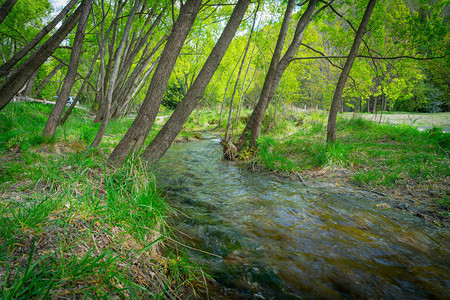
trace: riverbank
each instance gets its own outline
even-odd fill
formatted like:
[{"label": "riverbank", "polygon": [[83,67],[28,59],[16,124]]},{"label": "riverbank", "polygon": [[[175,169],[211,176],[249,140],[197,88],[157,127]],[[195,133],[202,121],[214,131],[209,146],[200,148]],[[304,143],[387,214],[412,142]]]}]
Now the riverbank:
[{"label": "riverbank", "polygon": [[[289,115],[273,129],[264,133],[259,142],[259,148],[251,165],[277,174],[311,182],[321,179],[339,185],[351,186],[388,196],[389,200],[386,206],[408,210],[436,226],[448,226],[450,219],[450,169],[449,164],[450,136],[439,129],[420,131],[415,127],[401,124],[396,126],[379,124],[356,115],[351,118],[339,116],[338,122],[337,143],[329,149],[325,143],[326,135],[326,112],[311,111],[302,113],[295,116]],[[289,136],[278,134],[280,127],[289,128]]]},{"label": "riverbank", "polygon": [[[328,149],[326,143],[326,127],[327,115],[325,111],[300,111],[287,108],[282,112],[274,113],[269,110],[264,119],[262,133],[256,153],[245,152],[240,154],[242,159],[248,161],[249,167],[258,172],[263,172],[295,180],[305,181],[309,184],[320,183],[331,186],[344,186],[362,191],[369,191],[368,195],[377,195],[373,204],[408,211],[434,226],[450,226],[450,169],[449,164],[450,142],[450,134],[442,132],[442,128],[433,127],[433,124],[447,126],[450,114],[390,113],[385,115],[390,121],[383,125],[373,121],[374,114],[340,114],[338,118],[337,144]],[[183,142],[201,139],[201,132],[214,132],[218,136],[222,136],[226,123],[223,119],[221,126],[217,126],[219,117],[216,111],[206,111],[202,114],[194,113],[178,137],[176,142]],[[232,130],[236,136],[242,132],[249,111],[243,111],[240,122],[233,124]],[[385,197],[385,202],[379,204],[379,195]],[[410,125],[401,123],[406,120],[412,120]],[[420,127],[432,127],[424,131]]]},{"label": "riverbank", "polygon": [[108,127],[104,140],[98,149],[87,150],[98,128],[85,112],[76,110],[65,125],[58,129],[56,137],[48,142],[40,136],[51,108],[39,103],[12,103],[0,113],[0,292],[7,298],[57,297],[182,298],[199,295],[206,284],[202,270],[187,258],[182,247],[176,247],[170,242],[171,230],[166,223],[167,216],[171,214],[171,209],[157,186],[157,178],[138,160],[129,159],[121,169],[110,169],[106,163],[106,154],[128,127],[130,120],[113,120]]}]

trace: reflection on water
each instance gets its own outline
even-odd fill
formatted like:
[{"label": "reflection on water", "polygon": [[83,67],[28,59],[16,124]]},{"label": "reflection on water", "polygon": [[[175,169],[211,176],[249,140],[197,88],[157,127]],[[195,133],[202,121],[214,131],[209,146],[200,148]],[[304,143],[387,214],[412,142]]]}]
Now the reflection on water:
[{"label": "reflection on water", "polygon": [[175,221],[179,229],[191,237],[181,236],[186,244],[217,255],[213,256],[192,250],[189,254],[205,266],[223,288],[222,294],[231,293],[238,298],[261,299],[340,298],[446,298],[450,293],[450,267],[449,230],[426,227],[419,218],[396,210],[376,207],[374,202],[366,199],[367,195],[347,189],[337,190],[318,186],[307,188],[299,183],[253,173],[235,163],[221,161],[221,148],[216,140],[174,144],[159,163],[160,180],[166,187],[167,194],[180,213]]}]

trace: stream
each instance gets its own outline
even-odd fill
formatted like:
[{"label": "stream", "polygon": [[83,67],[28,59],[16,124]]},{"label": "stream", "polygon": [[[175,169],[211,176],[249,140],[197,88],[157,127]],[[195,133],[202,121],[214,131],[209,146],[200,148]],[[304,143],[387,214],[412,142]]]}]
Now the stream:
[{"label": "stream", "polygon": [[383,202],[383,197],[349,188],[331,188],[330,184],[307,184],[252,172],[245,165],[221,160],[221,147],[217,138],[205,136],[205,140],[173,145],[158,164],[159,181],[164,187],[170,202],[178,212],[173,221],[183,243],[200,251],[189,248],[189,256],[205,268],[217,282],[220,288],[216,291],[211,291],[209,297],[213,299],[289,299],[320,298],[337,299],[341,298],[450,299],[450,231],[446,228],[431,227],[410,213],[377,205]]}]

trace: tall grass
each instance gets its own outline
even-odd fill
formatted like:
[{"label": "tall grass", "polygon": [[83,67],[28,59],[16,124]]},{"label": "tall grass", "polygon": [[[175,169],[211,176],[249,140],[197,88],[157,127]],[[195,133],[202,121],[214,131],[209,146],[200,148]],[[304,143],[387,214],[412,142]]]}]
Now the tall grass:
[{"label": "tall grass", "polygon": [[[0,290],[3,299],[64,297],[77,298],[157,298],[176,297],[182,292],[188,295],[194,293],[193,289],[203,286],[201,269],[182,257],[166,257],[162,251],[166,236],[171,233],[165,222],[170,210],[157,186],[156,178],[139,159],[131,158],[119,170],[107,167],[105,154],[100,150],[86,150],[97,130],[88,116],[78,112],[63,126],[59,128],[56,137],[50,141],[38,140],[50,110],[43,104],[13,103],[0,113],[0,187],[2,191],[0,201]],[[108,130],[110,141],[106,140],[100,147],[108,148],[122,134],[130,120],[116,120]],[[180,270],[176,274],[168,269],[169,262],[173,269],[178,265]]]}]

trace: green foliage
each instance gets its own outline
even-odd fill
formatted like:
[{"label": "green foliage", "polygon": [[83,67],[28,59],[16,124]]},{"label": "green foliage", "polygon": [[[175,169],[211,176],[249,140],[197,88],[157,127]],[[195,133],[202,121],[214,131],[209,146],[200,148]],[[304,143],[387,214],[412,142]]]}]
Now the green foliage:
[{"label": "green foliage", "polygon": [[38,145],[44,141],[40,137],[49,114],[51,110],[51,106],[35,103],[31,104],[19,103],[13,103],[5,108],[0,115],[0,148],[4,151],[15,148],[21,148],[22,150],[26,150],[33,146]]},{"label": "green foliage", "polygon": [[169,109],[174,110],[177,106],[183,99],[186,94],[186,90],[185,89],[184,84],[181,80],[177,80],[179,81],[169,83],[169,84],[165,93],[162,101],[162,105]]}]

